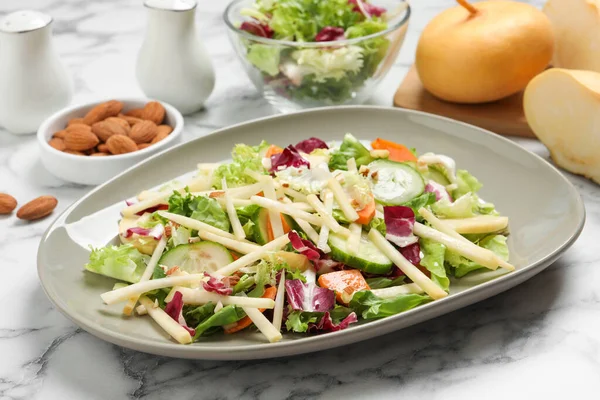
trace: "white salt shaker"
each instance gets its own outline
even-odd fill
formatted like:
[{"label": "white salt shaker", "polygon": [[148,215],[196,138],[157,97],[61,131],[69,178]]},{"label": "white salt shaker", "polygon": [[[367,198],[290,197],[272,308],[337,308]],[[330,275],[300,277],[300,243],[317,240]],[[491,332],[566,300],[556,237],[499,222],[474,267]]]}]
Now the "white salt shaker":
[{"label": "white salt shaker", "polygon": [[9,14],[0,21],[0,124],[12,133],[19,134],[33,133],[48,116],[70,103],[73,91],[72,82],[52,45],[51,29],[52,17],[36,11],[23,10]]},{"label": "white salt shaker", "polygon": [[138,83],[147,97],[167,102],[174,106],[183,114],[189,114],[200,110],[214,88],[215,76],[213,67],[203,44],[198,37],[194,20],[196,5],[195,0],[146,0],[144,4],[148,10],[148,21],[145,39],[138,55],[136,70]]}]

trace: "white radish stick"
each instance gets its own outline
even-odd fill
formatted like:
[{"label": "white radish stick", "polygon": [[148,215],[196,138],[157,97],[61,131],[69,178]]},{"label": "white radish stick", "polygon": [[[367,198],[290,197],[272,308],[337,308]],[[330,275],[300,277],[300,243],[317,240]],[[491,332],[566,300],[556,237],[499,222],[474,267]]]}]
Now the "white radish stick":
[{"label": "white radish stick", "polygon": [[285,290],[286,272],[284,268],[281,271],[280,279],[275,300],[275,304],[273,312],[273,326],[279,331],[281,331],[281,327],[283,315],[283,311],[285,302]]},{"label": "white radish stick", "polygon": [[227,192],[227,185],[226,180],[224,177],[222,180],[222,186],[225,191],[224,197],[226,206],[226,210],[236,239],[241,240],[245,239],[246,236],[236,211],[230,195]]},{"label": "white radish stick", "polygon": [[[323,225],[319,233],[319,238],[317,243],[317,247],[321,250],[326,253],[330,252],[330,249],[327,243],[329,235],[329,226]],[[333,210],[333,199],[334,201],[333,195],[329,190],[325,190],[322,194],[324,198],[324,204],[325,212],[329,215],[331,215]]]},{"label": "white radish stick", "polygon": [[330,212],[329,214],[322,202],[318,199],[316,195],[310,193],[307,197],[308,203],[316,210],[321,218],[323,225],[328,227],[332,231],[336,233],[340,231],[342,228],[339,224],[333,217]]},{"label": "white radish stick", "polygon": [[154,308],[154,304],[147,296],[141,296],[139,299],[140,303],[144,306],[148,315],[172,337],[181,344],[188,344],[192,342],[192,338],[189,332],[185,329],[176,321],[159,307]]},{"label": "white radish stick", "polygon": [[356,221],[359,217],[359,216],[355,209],[352,207],[350,199],[339,183],[336,178],[331,178],[328,182],[328,186],[332,191],[334,195],[337,202],[345,216],[349,221]]}]

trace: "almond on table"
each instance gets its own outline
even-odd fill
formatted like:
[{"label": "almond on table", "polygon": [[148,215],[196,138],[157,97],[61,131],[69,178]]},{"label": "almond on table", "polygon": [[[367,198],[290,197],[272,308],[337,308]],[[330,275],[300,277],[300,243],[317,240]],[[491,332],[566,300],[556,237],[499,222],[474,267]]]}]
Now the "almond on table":
[{"label": "almond on table", "polygon": [[51,196],[41,196],[27,203],[20,208],[17,213],[17,218],[24,220],[33,220],[42,218],[50,214],[54,210],[58,203],[58,201],[55,197]]},{"label": "almond on table", "polygon": [[9,214],[16,208],[17,204],[17,200],[12,196],[8,194],[4,193],[0,193],[0,214]]}]

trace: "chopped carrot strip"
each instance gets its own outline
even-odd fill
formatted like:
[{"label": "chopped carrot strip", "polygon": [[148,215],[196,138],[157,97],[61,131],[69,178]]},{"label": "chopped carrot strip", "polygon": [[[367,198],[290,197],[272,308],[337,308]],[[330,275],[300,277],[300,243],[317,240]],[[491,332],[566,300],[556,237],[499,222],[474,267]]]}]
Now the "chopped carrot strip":
[{"label": "chopped carrot strip", "polygon": [[[231,334],[241,330],[247,327],[252,324],[252,320],[247,316],[237,321],[235,326],[224,331],[227,334]],[[271,287],[266,288],[262,297],[263,298],[269,298],[274,300],[277,292],[277,288],[273,286],[269,286]],[[258,310],[263,313],[266,309],[262,308]]]},{"label": "chopped carrot strip", "polygon": [[321,287],[327,288],[335,291],[338,301],[347,305],[347,298],[351,298],[351,296],[355,291],[368,290],[370,289],[360,270],[353,270],[345,270],[332,272],[323,274],[319,277],[318,282]]},{"label": "chopped carrot strip", "polygon": [[373,196],[371,194],[371,202],[366,205],[363,209],[357,211],[359,218],[355,221],[354,222],[358,224],[367,225],[369,224],[374,217],[376,212],[375,203]]},{"label": "chopped carrot strip", "polygon": [[413,161],[417,161],[417,157],[404,145],[393,142],[379,138],[371,143],[372,148],[376,150],[389,150],[389,160],[399,162]]},{"label": "chopped carrot strip", "polygon": [[[268,240],[270,241],[274,240],[274,236],[271,223],[270,218],[267,218]],[[280,213],[280,216],[282,223],[284,233],[288,234],[291,230],[284,217]]]},{"label": "chopped carrot strip", "polygon": [[276,154],[279,154],[283,152],[283,148],[280,147],[275,145],[270,145],[269,149],[268,147],[266,154],[265,155],[265,157],[271,158],[270,157]]}]

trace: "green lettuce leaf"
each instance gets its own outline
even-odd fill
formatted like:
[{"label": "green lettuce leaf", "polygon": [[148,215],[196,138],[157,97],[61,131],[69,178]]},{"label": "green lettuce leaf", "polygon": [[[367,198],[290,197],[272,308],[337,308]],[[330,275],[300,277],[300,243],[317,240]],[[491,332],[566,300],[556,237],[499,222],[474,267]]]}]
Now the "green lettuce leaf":
[{"label": "green lettuce leaf", "polygon": [[288,331],[291,331],[301,333],[308,331],[309,324],[317,324],[325,313],[319,312],[311,312],[297,311],[293,311],[289,313],[285,324]]},{"label": "green lettuce leaf", "polygon": [[242,144],[236,144],[232,152],[232,163],[221,164],[214,172],[212,185],[218,189],[222,189],[222,179],[224,178],[229,188],[243,186],[255,183],[254,179],[245,174],[246,170],[254,171],[265,175],[267,172],[262,164],[263,155],[269,146],[269,144],[263,141],[259,146],[250,146]]},{"label": "green lettuce leaf", "polygon": [[386,317],[400,313],[411,309],[430,300],[429,296],[414,294],[405,294],[392,299],[382,299],[373,294],[371,291],[360,291],[355,292],[349,305],[358,315],[365,319],[373,319]]},{"label": "green lettuce leaf", "polygon": [[368,149],[364,146],[352,135],[350,133],[346,134],[342,143],[341,144],[339,149],[334,151],[329,162],[329,166],[330,170],[347,170],[347,162],[350,158],[354,158],[358,167],[368,164],[373,160]]},{"label": "green lettuce leaf", "polygon": [[378,231],[385,237],[386,233],[386,227],[385,222],[383,218],[374,217],[369,224],[369,230],[371,229],[375,229]]},{"label": "green lettuce leaf", "polygon": [[264,294],[265,286],[269,285],[273,286],[275,284],[275,280],[276,270],[273,263],[266,260],[262,260],[257,266],[257,271],[254,277],[255,285],[256,285],[254,289],[248,293],[248,297],[260,297]]},{"label": "green lettuce leaf", "polygon": [[387,29],[387,24],[379,18],[371,18],[373,19],[363,21],[355,25],[350,27],[346,30],[345,34],[348,39],[356,38],[370,35]]},{"label": "green lettuce leaf", "polygon": [[[486,267],[480,265],[475,262],[468,259],[449,250],[446,250],[445,256],[446,264],[453,268],[454,274],[455,277],[460,278],[473,271],[481,269],[486,269]],[[507,237],[500,235],[489,235],[479,241],[479,246],[492,251],[505,261],[508,261],[509,255],[508,247],[506,243]]]},{"label": "green lettuce leaf", "polygon": [[456,183],[458,187],[452,193],[453,198],[458,198],[470,192],[472,193],[476,193],[480,190],[483,185],[472,175],[468,171],[464,170],[458,170],[456,174],[457,179]]},{"label": "green lettuce leaf", "polygon": [[214,314],[215,303],[210,302],[200,306],[191,306],[187,305],[184,307],[183,314],[188,326],[196,326],[207,319]]},{"label": "green lettuce leaf", "polygon": [[250,45],[246,58],[249,62],[268,75],[275,76],[279,74],[280,52],[280,47],[257,43]]},{"label": "green lettuce leaf", "polygon": [[236,208],[236,212],[241,223],[247,238],[252,238],[255,233],[256,225],[253,220],[260,209],[260,207],[256,205],[250,205],[248,206]]},{"label": "green lettuce leaf", "polygon": [[165,278],[166,276],[166,274],[164,270],[160,265],[156,265],[153,272],[152,279],[158,279]]},{"label": "green lettuce leaf", "polygon": [[96,249],[92,248],[88,263],[84,266],[88,271],[103,275],[131,283],[135,283],[139,281],[145,269],[150,257],[141,253],[131,244],[124,244],[119,246],[108,246]]},{"label": "green lettuce leaf", "polygon": [[420,248],[424,255],[420,262],[420,264],[426,268],[431,274],[431,279],[443,289],[447,291],[450,283],[449,279],[446,275],[446,272],[444,264],[444,260],[446,249],[445,245],[426,239],[420,239]]},{"label": "green lettuce leaf", "polygon": [[436,196],[434,193],[426,192],[402,204],[403,206],[410,207],[413,211],[417,219],[417,220],[421,220],[418,210],[423,207],[426,207],[436,202]]},{"label": "green lettuce leaf", "polygon": [[193,339],[196,340],[203,335],[208,335],[216,332],[221,329],[214,329],[217,328],[234,323],[245,317],[246,315],[242,308],[232,305],[228,305],[204,320],[197,325],[195,334]]},{"label": "green lettuce leaf", "polygon": [[431,205],[431,209],[434,214],[442,218],[468,218],[483,214],[497,214],[494,205],[490,203],[482,203],[477,195],[472,193],[468,193],[458,198],[453,202],[443,199]]},{"label": "green lettuce leaf", "polygon": [[228,232],[230,228],[230,222],[226,212],[222,209],[217,200],[204,196],[194,196],[188,192],[185,196],[178,192],[174,192],[169,199],[169,212],[186,216],[201,221],[217,228]]},{"label": "green lettuce leaf", "polygon": [[368,278],[365,280],[371,289],[381,289],[389,287],[401,285],[405,283],[406,276],[401,276],[396,278],[392,279],[384,277],[380,277]]},{"label": "green lettuce leaf", "polygon": [[349,45],[333,49],[325,49],[309,48],[294,51],[291,56],[297,65],[295,73],[302,76],[309,75],[313,75],[315,83],[322,83],[329,79],[340,80],[352,73],[357,74],[363,66],[363,48],[355,45]]}]

